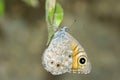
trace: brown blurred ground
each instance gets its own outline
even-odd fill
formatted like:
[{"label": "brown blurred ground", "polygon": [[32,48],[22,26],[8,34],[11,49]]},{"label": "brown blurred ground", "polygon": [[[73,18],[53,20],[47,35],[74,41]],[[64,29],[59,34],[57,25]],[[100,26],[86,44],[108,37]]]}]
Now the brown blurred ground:
[{"label": "brown blurred ground", "polygon": [[[86,75],[71,74],[67,73],[59,76],[54,76],[44,70],[44,69],[41,63],[41,57],[44,51],[46,42],[47,40],[47,27],[45,21],[44,0],[39,0],[39,6],[35,8],[26,4],[20,0],[5,0],[6,9],[5,14],[4,16],[0,17],[0,80],[120,80],[120,47],[120,35],[119,37],[120,31],[120,1],[118,0],[58,0],[62,6],[64,10],[64,18],[62,23],[61,26],[70,26],[70,28],[69,32],[82,44],[90,58],[92,65],[92,71],[90,74]],[[72,23],[76,18],[76,22],[72,25]]]}]

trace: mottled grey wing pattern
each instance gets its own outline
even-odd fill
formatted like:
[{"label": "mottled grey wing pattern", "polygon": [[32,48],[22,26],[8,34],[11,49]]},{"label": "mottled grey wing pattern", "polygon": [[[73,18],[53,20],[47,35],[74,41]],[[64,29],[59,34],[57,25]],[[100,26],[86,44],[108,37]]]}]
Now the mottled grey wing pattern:
[{"label": "mottled grey wing pattern", "polygon": [[[72,55],[73,52],[71,48],[71,44],[72,42],[76,43],[79,47],[80,48],[82,49],[82,46],[77,42],[78,41],[74,39],[70,34],[66,32],[66,27],[64,27],[62,28],[55,33],[54,34],[54,35],[48,47],[45,51],[43,55],[42,62],[42,63],[44,66],[44,67],[46,70],[54,75],[57,75],[62,74],[67,72],[71,72],[72,70],[72,64],[73,60]],[[84,70],[81,71],[84,73],[86,73],[86,71]],[[89,69],[89,67],[86,67],[86,69]],[[86,53],[85,54],[86,56]]]}]

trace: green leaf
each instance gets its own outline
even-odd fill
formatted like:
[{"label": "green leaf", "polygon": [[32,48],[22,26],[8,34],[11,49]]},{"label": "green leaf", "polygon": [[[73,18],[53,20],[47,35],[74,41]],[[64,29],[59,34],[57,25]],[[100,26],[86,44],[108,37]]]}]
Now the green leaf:
[{"label": "green leaf", "polygon": [[0,0],[0,15],[1,17],[4,13],[4,0]]},{"label": "green leaf", "polygon": [[61,4],[56,3],[56,0],[46,0],[46,20],[48,28],[48,40],[47,45],[50,41],[50,40],[54,33],[58,28],[63,18],[63,10],[61,6],[59,5]]},{"label": "green leaf", "polygon": [[53,25],[57,28],[58,28],[60,24],[63,19],[63,10],[59,3],[57,3],[56,6],[56,8],[54,16],[54,20]]},{"label": "green leaf", "polygon": [[48,30],[48,37],[47,46],[48,44],[49,43],[51,38],[54,33],[54,30],[52,26],[53,19],[55,8],[56,0],[46,0],[46,5],[45,3],[46,11],[45,9],[46,13],[46,19]]},{"label": "green leaf", "polygon": [[56,0],[46,0],[46,5],[45,3],[46,11],[46,19],[47,25],[48,27],[52,26],[52,20],[54,13],[55,8]]}]

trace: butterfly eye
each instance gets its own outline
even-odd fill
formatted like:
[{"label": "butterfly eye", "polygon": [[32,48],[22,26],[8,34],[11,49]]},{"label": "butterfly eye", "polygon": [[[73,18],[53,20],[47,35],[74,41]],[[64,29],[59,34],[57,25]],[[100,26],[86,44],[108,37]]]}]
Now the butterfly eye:
[{"label": "butterfly eye", "polygon": [[78,59],[78,63],[81,65],[86,64],[87,60],[86,56],[80,56]]}]

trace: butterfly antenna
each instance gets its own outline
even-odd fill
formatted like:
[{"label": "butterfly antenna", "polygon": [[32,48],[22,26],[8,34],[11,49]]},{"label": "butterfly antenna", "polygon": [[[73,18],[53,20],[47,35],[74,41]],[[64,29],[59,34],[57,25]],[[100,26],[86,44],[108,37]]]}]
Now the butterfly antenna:
[{"label": "butterfly antenna", "polygon": [[75,18],[70,26],[71,27],[75,24],[77,20]]}]

